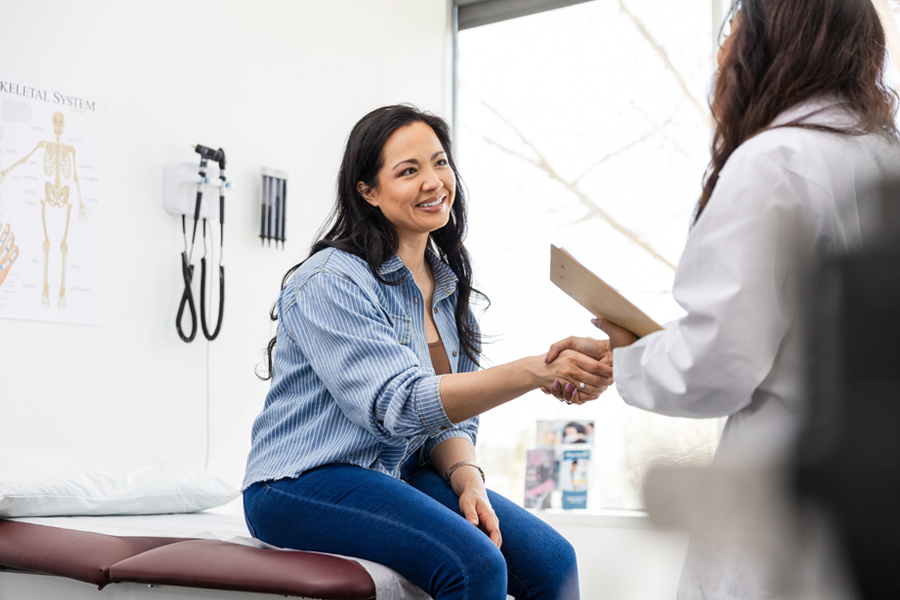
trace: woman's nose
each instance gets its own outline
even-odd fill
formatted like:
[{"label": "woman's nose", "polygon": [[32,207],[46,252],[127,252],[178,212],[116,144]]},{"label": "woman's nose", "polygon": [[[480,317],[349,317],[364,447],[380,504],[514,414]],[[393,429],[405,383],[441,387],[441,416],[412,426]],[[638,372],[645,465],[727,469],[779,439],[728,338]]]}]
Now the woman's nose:
[{"label": "woman's nose", "polygon": [[424,174],[425,176],[425,180],[423,184],[423,190],[427,191],[436,190],[440,189],[444,184],[435,172],[431,170],[427,170]]}]

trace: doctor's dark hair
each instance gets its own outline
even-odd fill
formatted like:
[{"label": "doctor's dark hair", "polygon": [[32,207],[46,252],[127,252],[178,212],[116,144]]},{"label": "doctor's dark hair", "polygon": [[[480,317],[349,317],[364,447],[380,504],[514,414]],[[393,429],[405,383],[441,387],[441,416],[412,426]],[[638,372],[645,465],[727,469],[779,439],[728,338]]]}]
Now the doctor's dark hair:
[{"label": "doctor's dark hair", "polygon": [[[455,318],[461,349],[475,364],[479,364],[482,337],[475,323],[469,321],[469,310],[473,294],[490,304],[486,296],[472,286],[472,270],[469,255],[463,243],[467,232],[466,194],[452,154],[452,141],[449,127],[443,119],[409,105],[402,104],[379,108],[365,115],[353,128],[347,141],[336,185],[336,200],[331,212],[310,250],[309,257],[326,248],[336,248],[357,256],[365,261],[376,279],[388,285],[398,285],[400,281],[386,281],[379,272],[381,265],[398,251],[399,237],[394,227],[378,208],[367,203],[357,189],[357,183],[362,182],[371,189],[379,186],[378,175],[384,164],[383,149],[389,137],[400,128],[420,122],[429,126],[439,139],[455,177],[456,187],[450,218],[445,226],[431,233],[429,246],[451,269],[458,279]],[[268,379],[273,375],[273,356],[276,340],[273,336],[267,348]],[[290,268],[282,280],[282,290],[294,271],[301,266],[302,262]],[[277,322],[277,306],[273,306],[269,317]]]},{"label": "doctor's dark hair", "polygon": [[709,201],[725,163],[739,145],[766,129],[779,114],[798,103],[819,96],[838,97],[858,120],[855,126],[843,128],[793,122],[782,126],[811,128],[848,135],[878,133],[894,138],[898,136],[894,120],[898,95],[885,84],[886,46],[885,34],[872,0],[740,0],[732,7],[728,19],[734,18],[733,32],[726,42],[729,46],[716,79],[710,105],[715,127],[711,148],[711,160],[704,177],[703,191],[695,213],[695,223]]}]

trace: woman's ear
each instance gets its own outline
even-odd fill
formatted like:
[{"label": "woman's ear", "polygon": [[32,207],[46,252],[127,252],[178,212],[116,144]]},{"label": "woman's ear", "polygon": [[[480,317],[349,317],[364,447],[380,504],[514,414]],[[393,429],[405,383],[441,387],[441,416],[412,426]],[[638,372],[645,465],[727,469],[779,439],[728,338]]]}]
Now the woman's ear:
[{"label": "woman's ear", "polygon": [[365,182],[360,181],[357,184],[357,190],[360,194],[369,204],[378,208],[378,204],[375,192],[375,190],[364,183]]}]

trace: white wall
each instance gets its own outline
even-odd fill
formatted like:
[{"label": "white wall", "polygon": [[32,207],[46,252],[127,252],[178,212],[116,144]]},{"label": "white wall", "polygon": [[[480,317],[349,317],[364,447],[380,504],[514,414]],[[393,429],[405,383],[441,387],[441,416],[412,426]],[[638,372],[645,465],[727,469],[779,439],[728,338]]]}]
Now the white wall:
[{"label": "white wall", "polygon": [[[106,111],[102,211],[102,325],[95,327],[0,319],[0,446],[119,448],[203,462],[205,453],[206,359],[209,352],[210,469],[238,484],[242,478],[252,419],[261,407],[267,385],[253,375],[270,332],[267,313],[278,292],[282,275],[305,251],[330,207],[342,146],[354,122],[375,106],[405,101],[449,117],[451,15],[447,0],[189,0],[116,1],[108,0],[2,0],[1,71],[47,85],[93,93],[105,100]],[[181,290],[179,257],[182,247],[180,221],[162,210],[162,165],[171,160],[196,160],[191,144],[226,148],[229,176],[236,184],[226,207],[226,310],[222,332],[215,342],[182,343],[175,333],[174,321]],[[284,251],[260,247],[257,185],[262,164],[290,171],[288,241]]]},{"label": "white wall", "polygon": [[[0,447],[123,449],[204,463],[206,449],[207,352],[209,361],[210,469],[237,485],[241,482],[252,420],[260,409],[268,386],[253,375],[271,331],[267,315],[285,271],[302,256],[329,209],[342,146],[352,124],[370,108],[406,100],[449,118],[451,109],[449,0],[163,0],[118,2],[110,0],[0,0],[3,28],[0,43],[1,71],[40,83],[94,93],[105,99],[106,115],[103,193],[102,326],[95,327],[0,319]],[[226,210],[226,312],[221,336],[211,344],[201,338],[185,345],[176,335],[174,321],[181,290],[179,257],[182,247],[180,221],[162,211],[162,165],[171,160],[195,160],[189,146],[198,143],[227,149],[230,178],[236,183]],[[567,521],[559,528],[579,549],[584,598],[654,599],[673,592],[684,549],[683,536],[639,529],[589,526]],[[259,169],[264,165],[290,170],[288,242],[284,251],[259,247],[257,210]]]}]

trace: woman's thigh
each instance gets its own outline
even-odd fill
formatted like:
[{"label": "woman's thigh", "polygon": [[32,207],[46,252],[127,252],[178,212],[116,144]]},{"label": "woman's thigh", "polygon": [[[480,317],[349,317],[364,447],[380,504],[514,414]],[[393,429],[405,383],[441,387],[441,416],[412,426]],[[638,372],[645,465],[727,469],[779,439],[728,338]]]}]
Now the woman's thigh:
[{"label": "woman's thigh", "polygon": [[[579,594],[577,564],[574,550],[569,542],[547,524],[523,508],[511,502],[503,496],[488,490],[490,500],[499,520],[502,539],[501,551],[506,561],[508,574],[508,593],[519,600],[578,600]],[[456,514],[460,515],[458,499],[448,483],[429,466],[425,465],[413,473],[408,480],[411,485]],[[469,522],[468,527],[475,529]]]},{"label": "woman's thigh", "polygon": [[328,465],[303,474],[296,478],[256,484],[244,492],[244,505],[248,526],[255,537],[276,546],[354,556],[389,566],[430,594],[436,600],[505,600],[507,576],[504,558],[488,538],[458,514],[404,482],[374,471],[349,465]]}]

